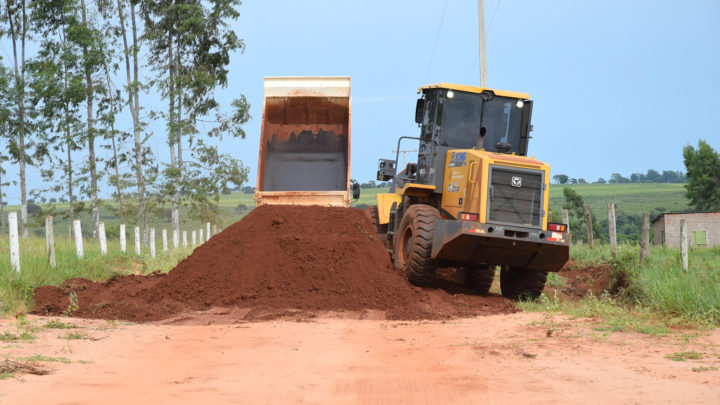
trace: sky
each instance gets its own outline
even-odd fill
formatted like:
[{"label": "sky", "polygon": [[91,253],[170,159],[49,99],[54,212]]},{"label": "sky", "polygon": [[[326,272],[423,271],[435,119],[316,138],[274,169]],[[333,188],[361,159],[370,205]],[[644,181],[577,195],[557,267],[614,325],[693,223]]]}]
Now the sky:
[{"label": "sky", "polygon": [[[491,88],[529,93],[534,102],[533,131],[528,153],[551,165],[551,173],[594,181],[618,172],[626,176],[651,169],[684,171],[682,148],[703,139],[720,152],[720,132],[714,100],[720,92],[720,1],[605,0],[601,1],[557,0],[485,0],[488,82]],[[246,139],[223,139],[222,150],[242,160],[250,169],[249,186],[256,183],[264,76],[350,76],[352,81],[352,114],[351,177],[363,182],[374,180],[378,158],[393,158],[398,137],[418,135],[414,114],[417,89],[424,84],[442,82],[479,85],[477,0],[355,0],[245,0],[240,8],[241,17],[231,25],[246,44],[246,52],[232,55],[228,88],[218,90],[218,98],[225,106],[242,93],[250,101],[252,120],[245,125]],[[155,125],[157,135],[149,141],[161,161],[169,160],[162,126]],[[163,104],[155,94],[144,94],[140,99],[157,107]],[[39,185],[39,170],[29,170],[30,187]],[[11,203],[19,199],[19,186],[7,193]],[[131,127],[128,110],[123,126]]]}]

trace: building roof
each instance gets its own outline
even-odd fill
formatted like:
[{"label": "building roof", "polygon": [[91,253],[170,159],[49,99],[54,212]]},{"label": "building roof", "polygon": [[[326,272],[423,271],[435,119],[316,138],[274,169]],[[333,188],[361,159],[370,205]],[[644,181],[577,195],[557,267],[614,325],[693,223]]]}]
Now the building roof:
[{"label": "building roof", "polygon": [[706,214],[720,214],[720,212],[666,212],[660,214],[651,221],[651,223],[654,223],[664,216],[679,215],[685,215]]}]

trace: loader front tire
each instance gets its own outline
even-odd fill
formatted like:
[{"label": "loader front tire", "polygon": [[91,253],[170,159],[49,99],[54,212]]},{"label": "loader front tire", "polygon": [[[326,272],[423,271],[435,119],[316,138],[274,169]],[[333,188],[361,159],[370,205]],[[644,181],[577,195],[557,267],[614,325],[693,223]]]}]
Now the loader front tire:
[{"label": "loader front tire", "polygon": [[489,292],[495,277],[495,270],[496,266],[480,265],[469,265],[466,269],[467,284],[476,292],[482,295],[487,295]]},{"label": "loader front tire", "polygon": [[428,286],[435,280],[437,265],[431,257],[435,221],[440,218],[439,211],[433,207],[421,204],[416,204],[410,206],[405,212],[398,227],[398,231],[395,236],[394,256],[395,260],[395,266],[406,273],[409,281],[413,284],[419,286]]},{"label": "loader front tire", "polygon": [[371,222],[381,242],[385,245],[386,241],[388,228],[388,224],[379,224],[379,214],[377,206],[368,206],[364,211],[366,216]]},{"label": "loader front tire", "polygon": [[500,277],[500,284],[502,295],[507,298],[515,300],[526,300],[533,301],[540,297],[544,289],[547,278],[547,272],[533,270],[517,267],[503,266]]}]

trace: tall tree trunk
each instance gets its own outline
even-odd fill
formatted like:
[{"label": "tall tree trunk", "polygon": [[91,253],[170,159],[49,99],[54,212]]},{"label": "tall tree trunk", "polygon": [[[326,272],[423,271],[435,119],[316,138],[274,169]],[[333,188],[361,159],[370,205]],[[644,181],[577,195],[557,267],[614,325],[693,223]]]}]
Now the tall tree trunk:
[{"label": "tall tree trunk", "polygon": [[[95,147],[94,140],[95,140],[94,125],[94,86],[92,80],[92,75],[91,68],[88,63],[89,57],[89,51],[87,45],[83,42],[83,59],[85,63],[86,94],[87,98],[87,130],[90,176],[91,185],[90,189],[92,209],[93,231],[93,237],[97,237],[99,217],[98,195]],[[81,0],[81,14],[83,26],[89,31],[86,15],[86,9],[85,0]]]},{"label": "tall tree trunk", "polygon": [[120,181],[119,166],[119,162],[116,143],[114,124],[115,119],[114,110],[114,99],[112,95],[109,70],[106,62],[104,66],[106,77],[107,88],[110,99],[110,113],[111,137],[113,153],[113,158],[116,180],[116,189],[118,201],[118,207],[120,215],[121,223],[125,223],[124,218],[123,199]]},{"label": "tall tree trunk", "polygon": [[132,74],[131,78],[131,67],[130,58],[131,52],[128,45],[127,34],[125,23],[125,16],[123,10],[123,0],[117,0],[118,8],[118,15],[120,23],[123,40],[126,70],[128,101],[133,123],[135,162],[135,170],[137,186],[138,208],[138,218],[140,219],[145,242],[148,238],[148,227],[146,211],[145,190],[145,181],[143,172],[142,151],[141,126],[139,114],[140,110],[139,103],[138,84],[138,74],[139,66],[138,61],[137,32],[135,14],[135,6],[131,0],[130,5],[131,28],[133,39],[132,60],[133,58]]},{"label": "tall tree trunk", "polygon": [[[67,161],[65,169],[67,174],[68,184],[69,215],[71,225],[75,218],[73,193],[72,166],[72,155],[71,155],[73,144],[71,137],[70,122],[70,103],[68,94],[69,82],[69,76],[67,63],[63,61],[63,85],[64,107],[65,118],[64,129],[65,140],[67,148]],[[64,50],[67,45],[65,33],[67,28],[66,25],[64,12],[62,18],[62,30],[60,31],[60,35]],[[71,231],[72,233],[72,227],[70,227]]]},{"label": "tall tree trunk", "polygon": [[176,85],[175,81],[176,71],[175,60],[173,56],[173,47],[174,45],[172,33],[168,35],[168,67],[169,89],[169,120],[168,131],[169,129],[168,143],[170,147],[171,167],[173,174],[172,182],[174,190],[172,198],[171,221],[174,229],[179,232],[179,184],[178,180],[176,147],[178,136],[178,126],[176,112]]},{"label": "tall tree trunk", "polygon": [[4,204],[3,200],[2,183],[2,170],[0,167],[0,217],[1,231],[3,235],[5,234],[6,224],[6,220],[4,214]]},{"label": "tall tree trunk", "polygon": [[[183,95],[182,89],[175,88],[177,95],[177,113],[175,129],[175,140],[177,152],[176,168],[177,174],[175,182],[175,192],[173,199],[174,208],[176,212],[174,217],[173,228],[179,236],[180,230],[179,201],[180,191],[180,183],[183,177],[182,156],[182,135],[184,131],[182,116],[182,93]],[[181,44],[180,35],[176,33],[175,63],[176,75],[181,65]]]},{"label": "tall tree trunk", "polygon": [[[24,237],[28,237],[27,220],[27,200],[26,177],[26,164],[25,141],[26,130],[24,102],[25,82],[25,44],[27,25],[26,5],[24,0],[20,1],[20,7],[22,15],[21,22],[21,27],[16,27],[14,17],[9,2],[6,5],[6,10],[9,23],[9,28],[13,49],[15,81],[16,90],[17,94],[16,99],[18,110],[18,158],[20,175],[22,235]],[[18,29],[20,29],[21,58],[18,59],[17,51]]]}]

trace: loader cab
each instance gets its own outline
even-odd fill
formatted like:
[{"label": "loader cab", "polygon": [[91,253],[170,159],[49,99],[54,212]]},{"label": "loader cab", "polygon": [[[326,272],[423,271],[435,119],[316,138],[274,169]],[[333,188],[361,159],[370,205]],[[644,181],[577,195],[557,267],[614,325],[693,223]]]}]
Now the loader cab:
[{"label": "loader cab", "polygon": [[446,151],[457,149],[482,149],[492,152],[526,155],[529,137],[532,102],[527,94],[494,90],[471,86],[457,85],[443,83],[421,87],[418,92],[423,94],[417,103],[415,119],[421,129],[417,166],[417,183],[441,186],[444,172]]}]

